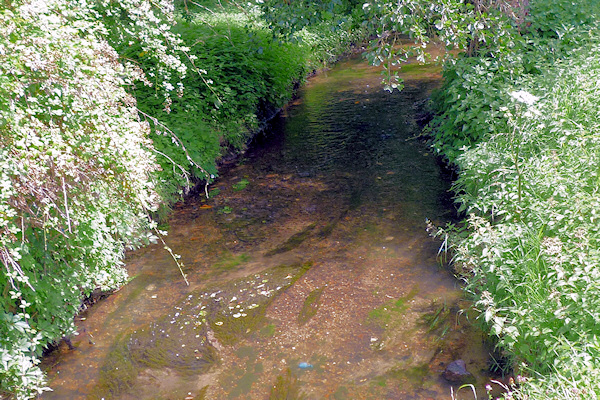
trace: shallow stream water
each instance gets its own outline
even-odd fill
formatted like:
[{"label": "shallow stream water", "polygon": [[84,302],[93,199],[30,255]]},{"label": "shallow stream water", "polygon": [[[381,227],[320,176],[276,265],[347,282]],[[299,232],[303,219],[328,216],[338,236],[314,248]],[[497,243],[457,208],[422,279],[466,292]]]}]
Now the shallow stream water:
[{"label": "shallow stream water", "polygon": [[[425,101],[440,79],[436,67],[411,65],[404,74],[405,90],[391,94],[381,90],[379,71],[358,60],[349,60],[309,80],[293,103],[273,122],[268,134],[257,141],[240,161],[223,166],[219,180],[210,187],[210,199],[199,196],[176,205],[169,221],[168,245],[181,257],[190,285],[186,285],[168,252],[159,244],[128,255],[127,264],[133,280],[119,292],[99,302],[78,318],[79,335],[73,338],[74,351],[64,345],[44,360],[53,391],[44,395],[44,399],[418,399],[450,399],[451,385],[441,375],[451,361],[462,358],[477,381],[475,386],[483,399],[488,356],[481,333],[471,326],[459,309],[466,307],[458,283],[437,259],[438,244],[426,234],[426,218],[440,225],[452,217],[449,180],[418,135],[415,115],[418,104]],[[459,399],[474,399],[472,392],[461,390]]]}]

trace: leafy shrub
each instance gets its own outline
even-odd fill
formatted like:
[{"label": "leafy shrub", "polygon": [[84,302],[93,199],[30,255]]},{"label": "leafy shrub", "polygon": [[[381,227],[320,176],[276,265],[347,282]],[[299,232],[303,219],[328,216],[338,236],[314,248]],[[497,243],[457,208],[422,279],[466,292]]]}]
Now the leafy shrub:
[{"label": "leafy shrub", "polygon": [[[140,109],[153,123],[156,118],[160,123],[154,125],[153,143],[158,153],[157,158],[162,168],[159,178],[167,192],[173,193],[188,183],[188,176],[209,181],[217,174],[216,163],[224,151],[241,149],[258,126],[260,121],[285,103],[291,96],[294,85],[302,76],[306,51],[296,45],[274,42],[270,33],[243,14],[228,12],[191,14],[179,20],[174,30],[186,46],[186,65],[188,73],[181,82],[172,81],[170,86],[184,88],[177,97],[173,96],[166,106],[160,92],[146,82],[137,82],[134,93]],[[136,60],[144,70],[155,68],[154,59],[148,55],[138,46],[127,46],[119,49],[123,57]]]},{"label": "leafy shrub", "polygon": [[453,164],[463,148],[469,148],[490,137],[495,131],[506,131],[504,114],[500,109],[510,102],[509,93],[517,82],[529,76],[539,75],[545,70],[550,69],[561,59],[570,57],[572,51],[588,43],[590,39],[590,31],[594,26],[595,16],[600,15],[600,3],[591,0],[580,3],[574,3],[562,0],[544,1],[530,1],[527,23],[523,26],[516,26],[511,30],[507,28],[503,33],[505,37],[503,41],[492,42],[482,48],[479,57],[470,57],[462,55],[445,63],[443,72],[444,84],[433,96],[434,109],[436,117],[429,128],[433,145],[437,152]]},{"label": "leafy shrub", "polygon": [[462,149],[471,147],[488,137],[491,133],[490,128],[504,121],[500,108],[505,104],[509,97],[507,91],[514,80],[522,71],[518,56],[508,57],[502,59],[488,58],[463,57],[451,63],[445,65],[443,74],[444,84],[442,88],[435,93],[433,100],[435,107],[436,117],[429,127],[434,148],[450,162],[454,162]]},{"label": "leafy shrub", "polygon": [[[462,211],[469,215],[465,231],[452,233],[457,271],[461,271],[484,321],[500,347],[513,356],[515,368],[529,377],[516,392],[508,394],[506,398],[564,398],[596,398],[600,393],[597,385],[599,348],[596,334],[600,317],[600,232],[597,221],[600,203],[597,197],[600,161],[600,125],[596,117],[600,112],[600,92],[597,81],[600,71],[597,60],[600,55],[598,32],[587,26],[577,39],[560,42],[563,47],[555,52],[556,41],[537,38],[534,46],[524,48],[523,60],[538,60],[534,73],[507,75],[498,72],[479,80],[481,86],[475,91],[469,76],[457,74],[445,85],[458,87],[463,100],[444,94],[437,98],[448,103],[439,107],[445,115],[468,120],[457,127],[450,122],[438,120],[438,126],[445,130],[436,137],[438,148],[454,161],[460,173],[454,187]],[[573,44],[591,42],[579,48],[572,48]],[[476,93],[466,97],[466,86]],[[486,95],[495,89],[501,93]],[[470,61],[478,66],[482,61]]]},{"label": "leafy shrub", "polygon": [[[73,317],[79,310],[81,298],[95,289],[112,290],[128,279],[122,261],[124,248],[138,246],[149,241],[147,211],[155,209],[159,201],[152,178],[156,166],[148,136],[149,126],[138,119],[135,102],[122,88],[136,78],[136,72],[121,65],[115,52],[103,38],[107,28],[96,18],[96,11],[84,2],[78,2],[76,7],[69,2],[48,0],[41,2],[15,1],[0,7],[0,188],[0,256],[2,263],[0,282],[0,391],[12,393],[19,399],[29,398],[44,390],[44,376],[37,366],[42,350],[48,343],[74,331]],[[139,21],[138,30],[143,31],[144,21]]]},{"label": "leafy shrub", "polygon": [[308,50],[308,54],[307,65],[309,70],[316,70],[324,67],[333,62],[337,61],[338,57],[348,51],[350,45],[358,44],[364,41],[366,36],[366,31],[360,28],[353,27],[354,21],[349,15],[342,23],[335,24],[330,21],[325,21],[312,26],[306,27],[297,33],[297,37],[301,46]]}]

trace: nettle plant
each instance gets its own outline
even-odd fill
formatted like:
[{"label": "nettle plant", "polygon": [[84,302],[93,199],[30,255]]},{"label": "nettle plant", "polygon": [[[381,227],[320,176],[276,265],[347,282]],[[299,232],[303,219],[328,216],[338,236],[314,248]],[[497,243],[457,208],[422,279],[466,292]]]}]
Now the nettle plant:
[{"label": "nettle plant", "polygon": [[[162,19],[152,15],[169,15],[166,3],[159,3],[159,9],[145,1],[87,3],[83,1],[39,0],[4,3],[0,8],[0,230],[0,293],[0,392],[11,393],[19,399],[29,398],[45,389],[44,375],[36,365],[43,349],[48,343],[74,331],[73,317],[79,310],[81,298],[96,289],[111,290],[128,280],[122,261],[125,247],[135,247],[154,239],[148,230],[154,225],[147,215],[160,203],[153,178],[157,168],[147,122],[140,119],[134,99],[124,90],[125,86],[154,74],[159,85],[163,77],[184,72],[168,43],[177,43]],[[106,39],[121,29],[158,57],[157,70],[147,74],[134,65],[123,63]],[[109,27],[102,20],[102,14],[116,16]],[[171,86],[162,86],[167,106]]]}]

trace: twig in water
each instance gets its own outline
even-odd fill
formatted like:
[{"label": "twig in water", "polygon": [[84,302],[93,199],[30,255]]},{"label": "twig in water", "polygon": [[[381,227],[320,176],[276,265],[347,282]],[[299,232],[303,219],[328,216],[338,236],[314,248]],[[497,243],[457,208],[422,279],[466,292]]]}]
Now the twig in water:
[{"label": "twig in water", "polygon": [[162,237],[162,234],[158,231],[157,227],[154,227],[155,232],[156,232],[158,237],[162,243],[164,247],[169,253],[175,262],[178,267],[183,278],[187,286],[189,286],[189,282],[184,272],[183,273],[182,264],[177,260],[180,256],[174,253],[170,247],[166,244]]}]

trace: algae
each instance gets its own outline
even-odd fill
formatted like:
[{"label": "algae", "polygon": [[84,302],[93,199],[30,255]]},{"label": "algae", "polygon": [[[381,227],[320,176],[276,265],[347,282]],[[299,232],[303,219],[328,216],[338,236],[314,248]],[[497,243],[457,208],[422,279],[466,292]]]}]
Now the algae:
[{"label": "algae", "polygon": [[249,184],[250,183],[247,179],[243,178],[238,182],[232,185],[232,189],[236,191],[240,191],[245,189]]},{"label": "algae", "polygon": [[420,321],[426,328],[428,333],[436,334],[438,339],[442,339],[451,328],[451,318],[454,313],[451,307],[444,302],[440,304],[438,299],[433,299],[431,305],[431,310],[420,317]]},{"label": "algae", "polygon": [[306,324],[317,312],[320,305],[320,299],[324,288],[319,288],[310,292],[306,298],[300,311],[297,319],[300,326]]},{"label": "algae", "polygon": [[301,245],[305,240],[309,237],[316,226],[316,223],[313,223],[301,231],[293,235],[286,241],[275,248],[265,253],[265,257],[269,257],[278,254],[284,253],[294,249]]},{"label": "algae", "polygon": [[[208,310],[211,322],[210,326],[219,340],[224,344],[231,345],[255,332],[260,333],[268,322],[265,313],[267,308],[278,295],[290,286],[306,272],[312,266],[312,262],[307,262],[303,264],[297,263],[290,265],[282,265],[271,268],[261,274],[257,274],[251,277],[238,280],[233,282],[211,295],[215,298],[226,300],[222,302],[212,303]],[[223,305],[228,298],[227,308]]]},{"label": "algae", "polygon": [[145,327],[119,339],[111,350],[101,371],[101,377],[97,386],[97,398],[110,398],[131,389],[140,373],[144,369],[155,369],[167,367],[182,377],[191,374],[199,374],[207,372],[218,360],[218,350],[221,345],[233,344],[252,333],[257,332],[266,325],[265,311],[274,298],[295,282],[312,266],[311,262],[288,265],[280,265],[250,276],[213,286],[209,290],[205,289],[192,292],[169,313]]},{"label": "algae", "polygon": [[292,372],[290,368],[287,368],[283,374],[277,377],[275,383],[270,391],[269,400],[301,400],[306,398],[300,391],[300,384],[298,379]]},{"label": "algae", "polygon": [[392,389],[396,387],[401,387],[404,389],[411,388],[412,390],[425,388],[429,385],[428,380],[431,376],[431,372],[428,363],[424,363],[422,364],[414,365],[410,366],[406,365],[398,365],[381,375],[376,376],[371,379],[369,384],[373,389],[378,390],[384,388]]},{"label": "algae", "polygon": [[336,400],[344,400],[350,398],[348,388],[344,386],[339,386],[336,391],[333,395],[333,398]]},{"label": "algae", "polygon": [[238,255],[234,255],[228,252],[217,262],[211,267],[211,274],[225,272],[232,270],[246,262],[250,261],[250,256],[245,253]]},{"label": "algae", "polygon": [[383,328],[388,328],[398,322],[398,319],[407,311],[408,307],[407,303],[418,294],[419,290],[416,286],[408,294],[397,299],[392,299],[380,306],[372,310],[368,313],[367,322],[372,323]]}]

